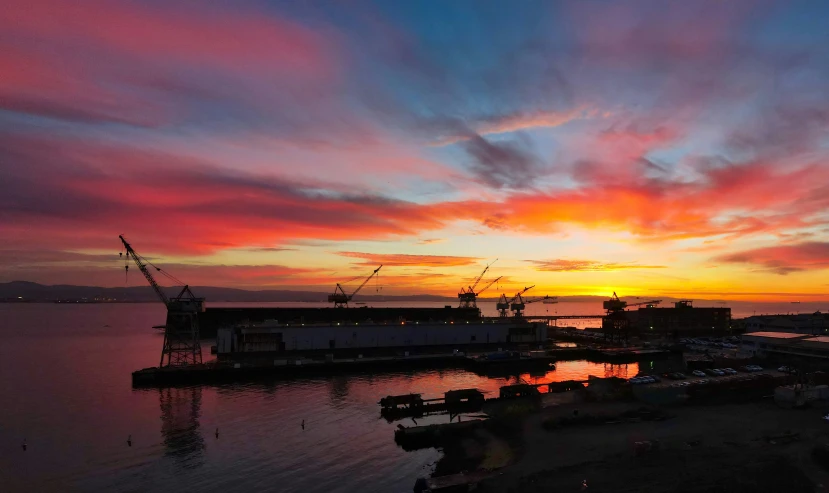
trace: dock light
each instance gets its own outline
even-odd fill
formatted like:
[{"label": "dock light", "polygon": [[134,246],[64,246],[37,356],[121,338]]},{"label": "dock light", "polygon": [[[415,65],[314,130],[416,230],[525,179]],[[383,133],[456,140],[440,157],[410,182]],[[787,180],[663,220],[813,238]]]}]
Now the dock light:
[{"label": "dock light", "polygon": [[401,325],[405,325],[405,322],[401,322]]}]

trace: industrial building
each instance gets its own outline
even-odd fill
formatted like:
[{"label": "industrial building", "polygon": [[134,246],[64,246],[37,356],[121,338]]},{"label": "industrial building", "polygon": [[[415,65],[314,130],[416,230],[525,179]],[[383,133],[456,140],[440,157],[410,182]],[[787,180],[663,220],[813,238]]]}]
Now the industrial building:
[{"label": "industrial building", "polygon": [[801,357],[817,359],[829,359],[829,336],[819,336],[786,332],[755,332],[742,335],[742,350],[749,354],[762,357],[776,355]]},{"label": "industrial building", "polygon": [[636,312],[631,311],[627,312],[631,324],[639,334],[653,333],[671,337],[718,335],[730,333],[732,328],[731,319],[731,309],[726,307],[693,307],[691,300],[677,301],[672,308],[660,308],[650,304],[639,308]]},{"label": "industrial building", "polygon": [[219,355],[246,353],[280,353],[298,351],[356,350],[378,348],[450,347],[457,349],[493,344],[527,344],[544,343],[547,339],[547,328],[546,324],[509,320],[479,320],[454,323],[446,321],[433,322],[367,323],[305,324],[285,324],[274,321],[221,328],[217,331],[217,351]]},{"label": "industrial building", "polygon": [[804,334],[824,334],[829,333],[829,314],[818,312],[808,314],[759,315],[745,318],[740,321],[746,332],[786,332]]}]

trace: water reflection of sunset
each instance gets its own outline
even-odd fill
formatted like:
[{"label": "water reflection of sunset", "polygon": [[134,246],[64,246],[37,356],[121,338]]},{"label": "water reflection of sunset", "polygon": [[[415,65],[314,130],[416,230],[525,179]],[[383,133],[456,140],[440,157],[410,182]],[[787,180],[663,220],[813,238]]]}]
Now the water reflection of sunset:
[{"label": "water reflection of sunset", "polygon": [[570,380],[587,380],[589,376],[604,378],[608,377],[631,378],[639,372],[638,363],[621,364],[595,363],[582,360],[580,361],[564,361],[556,363],[556,369],[542,374],[521,373],[505,377],[487,377],[468,372],[456,370],[423,372],[413,375],[401,375],[389,382],[388,395],[397,395],[409,393],[421,393],[425,398],[442,396],[446,391],[467,388],[477,388],[488,394],[497,394],[500,387],[520,383],[537,383],[558,382]]}]

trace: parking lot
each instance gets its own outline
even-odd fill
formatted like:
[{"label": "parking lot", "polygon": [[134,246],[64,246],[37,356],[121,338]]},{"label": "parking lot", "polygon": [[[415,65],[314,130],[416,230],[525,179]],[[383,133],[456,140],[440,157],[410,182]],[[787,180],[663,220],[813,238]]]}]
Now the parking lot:
[{"label": "parking lot", "polygon": [[[705,385],[713,383],[733,382],[753,379],[763,375],[768,375],[776,377],[787,374],[776,369],[768,369],[757,367],[753,369],[748,370],[726,369],[714,369],[714,375],[704,372],[700,375],[692,372],[685,373],[681,373],[685,378],[676,377],[672,378],[668,374],[658,375],[643,375],[629,379],[630,385],[646,385],[652,387],[685,387],[699,385]],[[716,373],[716,370],[723,371],[722,375]],[[732,372],[728,372],[724,370],[732,370]]]}]

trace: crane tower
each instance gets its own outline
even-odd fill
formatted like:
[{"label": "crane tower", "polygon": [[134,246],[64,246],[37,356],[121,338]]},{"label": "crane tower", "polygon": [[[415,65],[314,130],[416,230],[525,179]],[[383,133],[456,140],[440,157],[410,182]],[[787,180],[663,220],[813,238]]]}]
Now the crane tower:
[{"label": "crane tower", "polygon": [[486,290],[502,278],[503,276],[496,278],[488,283],[482,288],[478,289],[477,287],[489,268],[497,259],[486,266],[483,270],[480,275],[475,278],[473,283],[466,288],[462,288],[458,294],[459,304],[459,308],[477,308],[477,297]]}]

